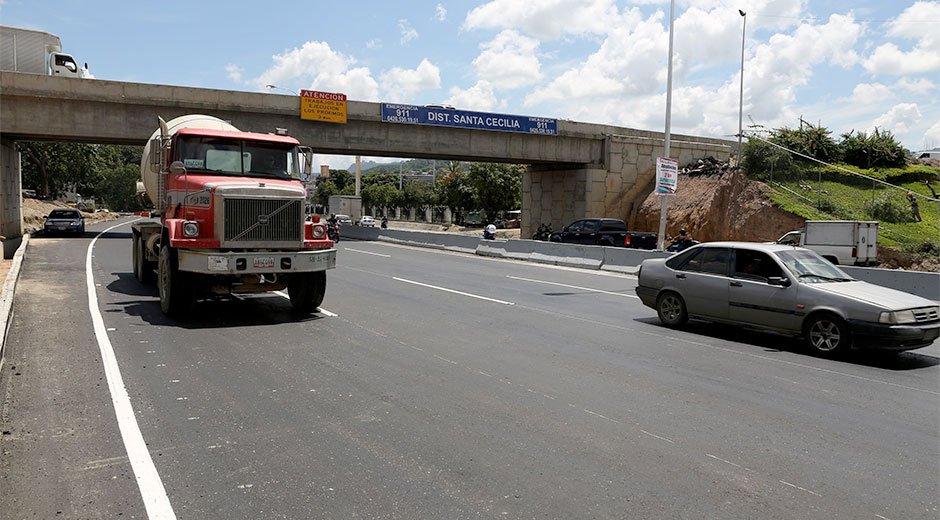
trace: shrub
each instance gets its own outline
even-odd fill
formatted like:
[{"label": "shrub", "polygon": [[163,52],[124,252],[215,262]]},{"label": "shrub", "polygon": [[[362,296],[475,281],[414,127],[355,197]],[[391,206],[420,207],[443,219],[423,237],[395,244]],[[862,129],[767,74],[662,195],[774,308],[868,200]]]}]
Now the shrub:
[{"label": "shrub", "polygon": [[790,149],[821,161],[830,162],[838,162],[842,156],[840,146],[831,138],[831,131],[821,126],[815,126],[800,119],[800,126],[797,130],[784,127],[772,131],[771,141]]},{"label": "shrub", "polygon": [[875,167],[903,167],[907,162],[907,150],[898,142],[890,131],[880,131],[877,127],[871,135],[864,132],[851,131],[842,135],[840,146],[843,158],[846,163],[862,168],[869,169]]},{"label": "shrub", "polygon": [[790,153],[765,142],[753,138],[744,144],[742,155],[742,166],[751,177],[761,180],[766,180],[772,177],[779,180],[788,179],[798,171]]},{"label": "shrub", "polygon": [[911,220],[911,213],[908,207],[895,201],[888,194],[884,194],[871,201],[865,203],[866,210],[873,220],[877,220],[895,223],[904,222]]}]

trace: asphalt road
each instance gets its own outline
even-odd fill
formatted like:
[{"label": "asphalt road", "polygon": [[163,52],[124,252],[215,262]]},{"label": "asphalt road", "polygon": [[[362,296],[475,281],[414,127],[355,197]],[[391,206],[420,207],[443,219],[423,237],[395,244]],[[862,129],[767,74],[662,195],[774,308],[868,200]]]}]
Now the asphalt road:
[{"label": "asphalt road", "polygon": [[[155,287],[140,285],[132,276],[129,225],[118,227],[98,238],[91,256],[91,311],[85,275],[87,249],[98,232],[117,223],[99,223],[81,238],[33,238],[23,265],[0,383],[3,396],[0,465],[0,508],[3,518],[159,518],[161,499],[177,518],[379,518],[426,519],[499,518],[587,518],[936,519],[940,514],[940,345],[898,355],[861,354],[837,361],[808,356],[793,339],[697,323],[680,332],[667,329],[634,297],[635,277],[498,260],[369,242],[342,241],[320,314],[301,318],[292,313],[288,299],[276,294],[198,303],[191,319],[171,320],[161,314]],[[110,367],[118,369],[134,412],[122,415],[108,381]],[[139,430],[147,457],[124,445],[128,414]],[[114,360],[98,342],[91,317],[98,308]],[[151,459],[157,480],[137,474],[143,457]]]}]

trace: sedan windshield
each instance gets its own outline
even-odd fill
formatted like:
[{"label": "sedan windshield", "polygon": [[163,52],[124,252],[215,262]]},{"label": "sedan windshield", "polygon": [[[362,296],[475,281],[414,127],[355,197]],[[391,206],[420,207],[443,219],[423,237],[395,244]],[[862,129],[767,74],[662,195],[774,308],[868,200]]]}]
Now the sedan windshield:
[{"label": "sedan windshield", "polygon": [[208,171],[225,174],[285,178],[299,178],[299,160],[296,147],[286,144],[203,137],[180,137],[178,145],[178,160],[183,162],[184,167],[189,171]]},{"label": "sedan windshield", "polygon": [[827,260],[812,251],[806,250],[795,250],[791,251],[780,251],[776,253],[788,270],[802,281],[809,283],[853,281],[853,278]]}]

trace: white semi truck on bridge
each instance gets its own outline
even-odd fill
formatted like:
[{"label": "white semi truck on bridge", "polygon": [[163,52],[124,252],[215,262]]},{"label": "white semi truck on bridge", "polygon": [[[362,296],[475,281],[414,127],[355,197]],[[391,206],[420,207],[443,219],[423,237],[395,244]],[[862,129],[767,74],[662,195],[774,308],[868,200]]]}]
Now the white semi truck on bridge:
[{"label": "white semi truck on bridge", "polygon": [[57,76],[82,78],[87,77],[87,64],[84,69],[79,67],[76,61],[71,55],[63,53],[60,38],[53,34],[43,31],[0,25],[0,70],[7,71]]},{"label": "white semi truck on bridge", "polygon": [[199,296],[256,293],[287,289],[292,306],[299,312],[312,313],[322,302],[326,287],[326,270],[335,267],[336,251],[325,226],[315,215],[308,223],[305,219],[306,190],[300,179],[312,160],[312,153],[291,136],[245,132],[222,120],[208,115],[186,115],[161,123],[144,148],[141,161],[142,187],[160,213],[160,220],[143,220],[132,224],[133,269],[138,281],[147,282],[156,274],[162,312],[172,315],[185,315]]}]

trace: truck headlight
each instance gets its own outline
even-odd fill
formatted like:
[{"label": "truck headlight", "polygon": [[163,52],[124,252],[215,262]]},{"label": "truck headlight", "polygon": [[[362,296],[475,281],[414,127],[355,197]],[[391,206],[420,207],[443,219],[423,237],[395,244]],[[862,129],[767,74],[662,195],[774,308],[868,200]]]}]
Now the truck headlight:
[{"label": "truck headlight", "polygon": [[324,227],[320,225],[314,225],[312,231],[312,235],[314,239],[323,239],[326,235]]},{"label": "truck headlight", "polygon": [[186,237],[191,238],[195,237],[199,235],[199,224],[194,221],[185,221],[183,224],[183,235]]},{"label": "truck headlight", "polygon": [[879,323],[898,324],[915,323],[916,319],[913,310],[907,310],[901,311],[882,312],[879,317]]}]

